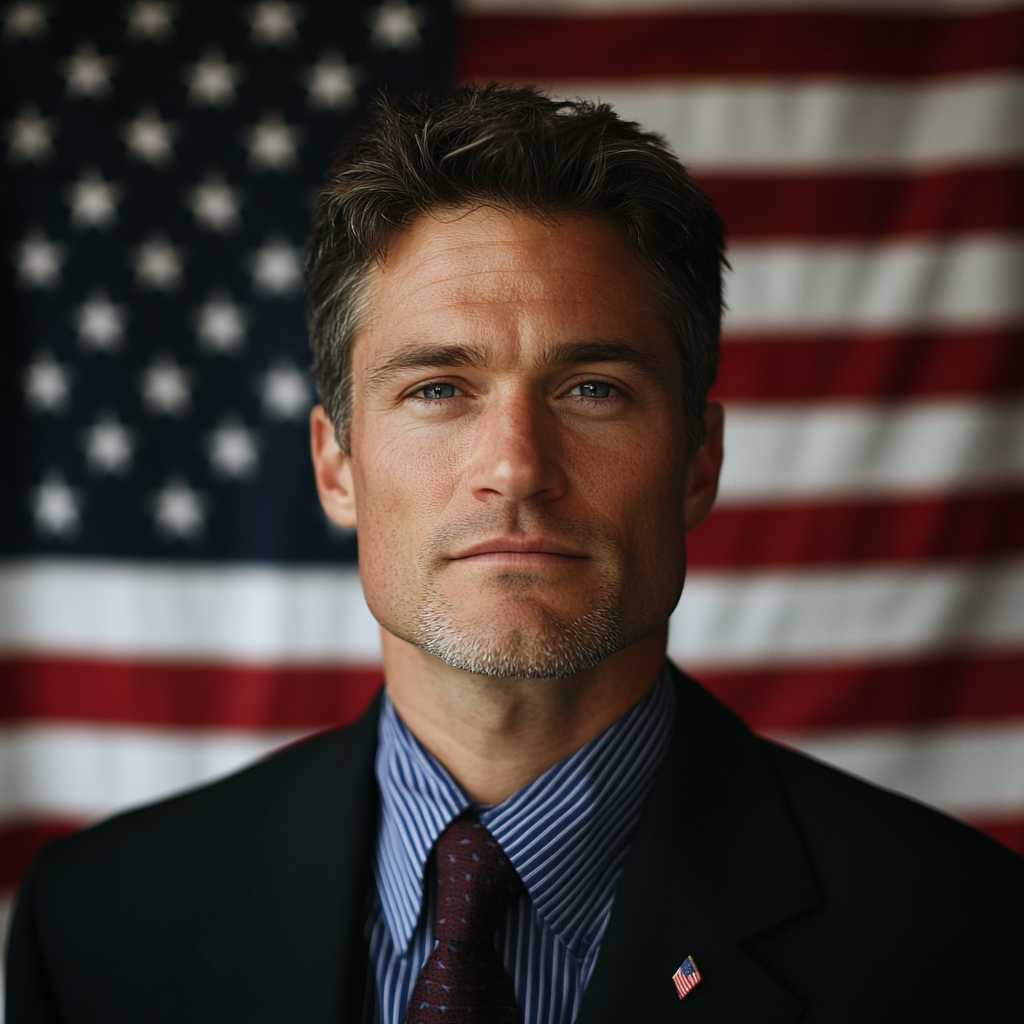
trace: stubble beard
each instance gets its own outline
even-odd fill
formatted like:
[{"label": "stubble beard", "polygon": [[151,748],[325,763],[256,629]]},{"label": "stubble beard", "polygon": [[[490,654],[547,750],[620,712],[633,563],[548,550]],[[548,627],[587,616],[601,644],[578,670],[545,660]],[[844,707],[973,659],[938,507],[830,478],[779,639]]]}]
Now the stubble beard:
[{"label": "stubble beard", "polygon": [[527,574],[508,573],[501,582],[511,604],[526,601],[532,605],[524,617],[530,621],[518,624],[466,622],[440,595],[430,599],[420,606],[417,627],[410,638],[413,643],[451,667],[485,677],[535,679],[563,679],[589,670],[619,650],[621,637],[619,589],[605,582],[592,593],[589,609],[582,615],[569,621],[538,605],[521,591],[536,584]]}]

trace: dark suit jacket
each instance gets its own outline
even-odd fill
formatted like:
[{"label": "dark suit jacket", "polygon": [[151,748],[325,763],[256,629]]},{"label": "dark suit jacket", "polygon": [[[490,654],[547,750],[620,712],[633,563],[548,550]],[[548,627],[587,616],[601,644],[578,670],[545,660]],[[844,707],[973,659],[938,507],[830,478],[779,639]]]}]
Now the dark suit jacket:
[{"label": "dark suit jacket", "polygon": [[[758,738],[696,683],[679,676],[679,722],[638,828],[597,964],[578,1018],[579,1024],[634,1022],[1024,1022],[1024,860],[964,825]],[[379,703],[355,726],[298,744],[225,781],[116,819],[48,847],[37,860],[21,892],[9,952],[8,1024],[61,1021],[97,1024],[211,1023],[326,1024],[360,1020],[367,974],[363,929],[379,802],[373,769]],[[705,981],[680,1002],[670,977],[688,954],[696,959]]]}]

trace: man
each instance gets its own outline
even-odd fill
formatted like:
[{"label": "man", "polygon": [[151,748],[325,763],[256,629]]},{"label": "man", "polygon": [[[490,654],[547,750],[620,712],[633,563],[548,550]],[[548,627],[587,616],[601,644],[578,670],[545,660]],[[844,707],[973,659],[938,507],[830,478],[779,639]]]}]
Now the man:
[{"label": "man", "polygon": [[1024,1019],[1024,861],[967,827],[759,739],[665,659],[667,623],[685,580],[685,534],[709,513],[721,464],[722,411],[704,400],[714,376],[721,302],[722,230],[709,202],[658,139],[590,104],[556,103],[530,91],[492,88],[383,104],[339,156],[320,201],[308,255],[311,324],[322,407],[312,413],[312,450],[321,501],[334,522],[359,528],[361,573],[368,604],[382,626],[387,690],[358,725],[299,744],[224,782],[112,821],[45,850],[20,896],[11,942],[8,1024],[42,1021],[336,1022],[1007,1021]]}]

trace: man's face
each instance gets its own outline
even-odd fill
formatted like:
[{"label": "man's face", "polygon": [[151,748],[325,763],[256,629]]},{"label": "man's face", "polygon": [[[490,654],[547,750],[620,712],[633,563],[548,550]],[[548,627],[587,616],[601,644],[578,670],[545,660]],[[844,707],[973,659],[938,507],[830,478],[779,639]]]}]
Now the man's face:
[{"label": "man's face", "polygon": [[685,530],[705,515],[713,498],[715,480],[694,482],[681,397],[681,364],[673,337],[655,312],[651,286],[620,230],[605,220],[582,216],[545,221],[523,214],[480,210],[424,216],[395,238],[385,265],[371,272],[371,315],[353,350],[353,407],[348,458],[330,444],[326,422],[314,420],[314,454],[324,506],[339,523],[358,524],[361,577],[369,606],[384,628],[458,668],[489,675],[557,678],[582,671],[663,626],[678,599],[685,575]]}]

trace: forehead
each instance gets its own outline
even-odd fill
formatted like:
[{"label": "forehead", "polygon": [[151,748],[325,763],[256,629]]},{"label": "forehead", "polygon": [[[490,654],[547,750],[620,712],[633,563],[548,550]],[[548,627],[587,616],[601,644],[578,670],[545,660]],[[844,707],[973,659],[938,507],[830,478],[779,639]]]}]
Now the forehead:
[{"label": "forehead", "polygon": [[655,309],[654,294],[648,276],[628,244],[623,229],[606,219],[592,216],[538,217],[523,213],[486,209],[435,212],[422,216],[394,238],[384,262],[372,269],[369,282],[370,315],[365,333],[374,348],[386,340],[388,344],[447,339],[456,328],[481,334],[480,342],[515,335],[520,341],[565,340],[567,334],[591,337],[618,337],[667,333]]}]

